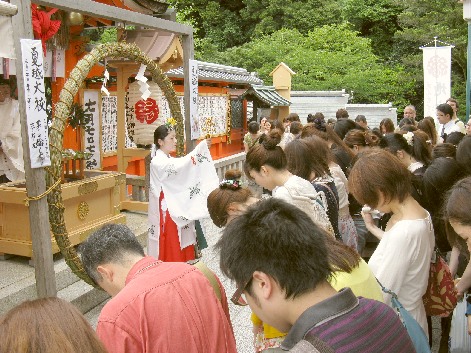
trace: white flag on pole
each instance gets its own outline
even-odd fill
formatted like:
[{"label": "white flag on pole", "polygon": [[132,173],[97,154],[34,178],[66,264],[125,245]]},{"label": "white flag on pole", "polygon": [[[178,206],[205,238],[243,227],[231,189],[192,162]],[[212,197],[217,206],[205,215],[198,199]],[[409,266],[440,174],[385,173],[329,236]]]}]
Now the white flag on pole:
[{"label": "white flag on pole", "polygon": [[438,47],[420,47],[423,51],[424,90],[424,116],[432,116],[436,120],[436,108],[439,104],[446,103],[446,100],[451,96],[451,48],[454,46],[442,46]]}]

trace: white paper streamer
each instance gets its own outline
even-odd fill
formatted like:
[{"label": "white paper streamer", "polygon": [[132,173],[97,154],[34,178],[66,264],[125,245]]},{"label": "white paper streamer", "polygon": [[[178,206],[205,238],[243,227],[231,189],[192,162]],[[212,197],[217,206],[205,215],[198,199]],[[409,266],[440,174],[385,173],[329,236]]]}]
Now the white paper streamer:
[{"label": "white paper streamer", "polygon": [[143,100],[147,100],[151,94],[151,92],[149,89],[150,86],[147,83],[148,79],[145,77],[146,65],[142,64],[141,64],[140,68],[137,75],[136,74],[136,79],[138,82],[140,87],[139,90],[142,94],[141,97]]},{"label": "white paper streamer", "polygon": [[108,96],[109,98],[110,94],[107,88],[106,87],[107,82],[109,79],[109,73],[107,69],[105,69],[104,76],[103,84],[101,88],[101,92]]}]

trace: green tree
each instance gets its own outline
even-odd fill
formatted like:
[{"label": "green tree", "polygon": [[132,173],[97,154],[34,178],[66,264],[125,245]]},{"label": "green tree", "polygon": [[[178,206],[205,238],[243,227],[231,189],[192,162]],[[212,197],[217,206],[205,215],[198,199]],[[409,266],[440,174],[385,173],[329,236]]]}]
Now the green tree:
[{"label": "green tree", "polygon": [[182,20],[191,23],[197,32],[198,44],[206,48],[211,45],[220,51],[247,43],[264,35],[270,34],[282,28],[298,29],[301,33],[306,33],[316,27],[328,24],[338,23],[342,22],[341,13],[341,8],[344,0],[339,1],[333,0],[307,0],[303,1],[291,0],[239,0],[229,1],[211,0],[207,1],[199,0],[169,0],[170,4],[179,12],[184,14]]},{"label": "green tree", "polygon": [[229,49],[214,56],[210,59],[217,62],[246,68],[250,71],[256,71],[268,85],[271,80],[269,74],[280,62],[284,62],[296,73],[293,77],[293,90],[335,90],[346,89],[354,92],[354,102],[361,103],[385,103],[392,102],[396,105],[401,105],[405,103],[403,98],[413,86],[413,82],[402,82],[402,76],[404,69],[398,65],[386,67],[372,51],[370,40],[360,37],[357,32],[350,30],[347,24],[318,27],[305,35],[296,30],[282,29],[268,36],[263,37],[241,46]]},{"label": "green tree", "polygon": [[406,98],[417,107],[420,113],[423,108],[423,83],[422,52],[419,48],[427,44],[433,45],[433,37],[437,36],[439,41],[450,43],[456,47],[452,50],[452,94],[464,106],[465,101],[466,65],[467,31],[467,25],[463,18],[462,5],[454,0],[408,0],[404,10],[398,17],[398,22],[401,28],[394,34],[394,51],[392,56],[393,60],[402,63],[406,70],[405,73],[407,78],[416,82],[414,89]]},{"label": "green tree", "polygon": [[404,9],[403,1],[394,0],[346,0],[343,10],[343,15],[344,19],[351,23],[354,29],[358,31],[362,37],[371,39],[374,52],[385,60],[389,58],[393,50],[394,38],[394,33],[400,29],[398,21],[398,17]]}]

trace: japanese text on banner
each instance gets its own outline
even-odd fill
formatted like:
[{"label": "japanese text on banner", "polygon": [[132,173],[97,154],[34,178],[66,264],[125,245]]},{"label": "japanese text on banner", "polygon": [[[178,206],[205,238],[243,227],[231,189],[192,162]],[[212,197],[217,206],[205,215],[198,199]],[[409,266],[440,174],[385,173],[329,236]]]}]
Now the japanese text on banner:
[{"label": "japanese text on banner", "polygon": [[30,157],[31,163],[31,168],[39,168],[51,165],[50,158],[46,105],[44,78],[43,55],[41,40],[21,39],[21,46],[23,61],[23,71],[25,95]]},{"label": "japanese text on banner", "polygon": [[99,169],[101,166],[100,132],[100,118],[99,91],[95,90],[84,90],[83,95],[83,107],[85,120],[84,135],[84,140],[85,152],[91,153],[91,157],[86,162],[86,169]]},{"label": "japanese text on banner", "polygon": [[195,60],[189,60],[190,82],[190,102],[189,106],[190,110],[191,139],[198,139],[200,136],[200,130],[198,126],[198,62]]}]

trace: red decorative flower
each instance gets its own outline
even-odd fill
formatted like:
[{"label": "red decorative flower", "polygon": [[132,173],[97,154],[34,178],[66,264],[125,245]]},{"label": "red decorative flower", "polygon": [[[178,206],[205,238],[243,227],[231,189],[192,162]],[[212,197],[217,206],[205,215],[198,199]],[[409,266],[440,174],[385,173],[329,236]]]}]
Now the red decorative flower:
[{"label": "red decorative flower", "polygon": [[33,31],[35,39],[41,39],[43,48],[44,55],[46,55],[46,41],[54,36],[58,31],[61,25],[61,20],[51,20],[51,15],[55,13],[59,9],[53,9],[48,12],[38,10],[36,4],[31,4],[32,14],[32,23]]}]

